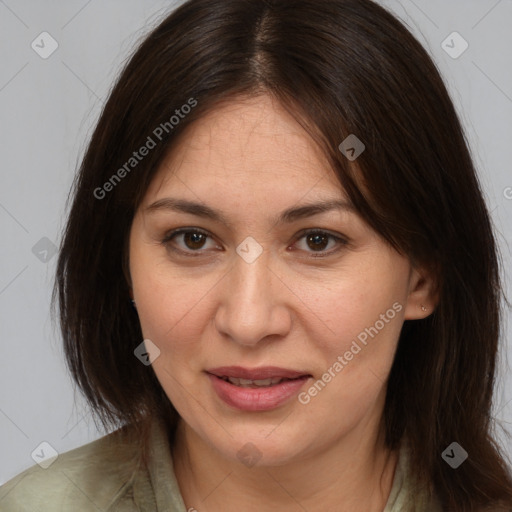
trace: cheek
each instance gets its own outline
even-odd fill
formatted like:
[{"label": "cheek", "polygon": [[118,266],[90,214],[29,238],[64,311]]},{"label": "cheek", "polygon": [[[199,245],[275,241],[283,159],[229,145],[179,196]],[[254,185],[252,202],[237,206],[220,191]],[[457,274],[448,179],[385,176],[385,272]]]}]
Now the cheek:
[{"label": "cheek", "polygon": [[369,266],[363,270],[355,269],[333,277],[328,286],[310,282],[307,294],[302,294],[301,299],[306,307],[302,308],[312,312],[317,320],[309,325],[318,325],[318,332],[323,328],[324,336],[316,339],[315,343],[327,350],[349,350],[351,342],[359,336],[364,341],[368,329],[375,333],[372,327],[376,326],[380,334],[396,339],[400,331],[403,316],[401,312],[405,309],[406,287],[401,271],[382,265],[378,270]]},{"label": "cheek", "polygon": [[150,339],[159,345],[163,344],[177,332],[184,328],[193,328],[194,324],[190,320],[190,316],[201,302],[202,297],[207,289],[212,288],[215,283],[212,279],[202,278],[195,279],[190,277],[190,273],[185,273],[177,267],[170,265],[165,252],[158,249],[153,244],[143,243],[136,229],[130,241],[130,272],[134,296],[137,303],[137,310],[144,338]]},{"label": "cheek", "polygon": [[[187,288],[180,288],[175,280],[171,281],[149,277],[139,286],[138,295],[141,304],[137,308],[144,339],[149,339],[160,349],[160,356],[152,364],[153,371],[169,399],[181,413],[186,412],[190,406],[190,394],[185,390],[194,388],[195,379],[204,353],[204,343],[202,333],[204,329],[204,319],[198,318],[204,306],[200,293],[189,285]],[[193,393],[196,399],[200,398],[201,391],[197,390]]]},{"label": "cheek", "polygon": [[204,308],[204,290],[201,294],[201,286],[197,282],[194,286],[187,282],[187,286],[179,287],[179,280],[167,280],[149,277],[139,286],[137,295],[139,299],[137,308],[144,337],[151,339],[160,346],[162,351],[170,347],[170,341],[175,348],[190,347],[199,342],[199,336],[202,326],[197,317]]},{"label": "cheek", "polygon": [[[332,280],[328,287],[324,286],[322,291],[317,287],[315,294],[310,296],[314,311],[323,322],[316,322],[319,327],[315,337],[315,332],[309,332],[308,336],[311,341],[312,360],[323,361],[323,366],[316,377],[328,381],[328,390],[320,392],[324,398],[315,402],[315,413],[322,414],[321,410],[329,396],[334,400],[345,405],[356,414],[361,413],[375,401],[379,395],[390,371],[403,322],[407,292],[407,266],[402,267],[400,261],[388,262],[382,259],[379,267],[370,265],[361,272],[347,272],[336,281]],[[312,400],[318,390],[310,388]],[[321,324],[328,325],[329,331],[320,328]]]}]

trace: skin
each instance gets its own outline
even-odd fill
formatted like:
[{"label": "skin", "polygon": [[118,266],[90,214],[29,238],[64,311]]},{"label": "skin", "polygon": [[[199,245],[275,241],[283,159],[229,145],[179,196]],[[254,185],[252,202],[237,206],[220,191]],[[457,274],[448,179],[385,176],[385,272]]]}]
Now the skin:
[{"label": "skin", "polygon": [[[384,405],[386,380],[391,367],[403,320],[428,317],[435,305],[431,277],[393,249],[355,213],[336,209],[287,224],[276,224],[273,219],[286,208],[326,199],[348,199],[333,172],[305,130],[272,98],[264,95],[251,99],[237,100],[218,108],[189,127],[177,148],[164,160],[134,218],[130,238],[130,277],[144,338],[152,340],[161,353],[152,365],[161,385],[181,416],[173,452],[173,464],[186,507],[213,512],[277,510],[284,511],[323,510],[381,512],[389,497],[398,455],[385,449],[380,426]],[[271,365],[302,371],[314,376],[300,391],[306,390],[348,350],[358,334],[374,324],[396,302],[403,307],[306,406],[295,397],[273,411],[253,412],[234,410],[219,399],[203,370],[214,367],[236,365],[252,368]],[[167,197],[195,200],[223,212],[230,225],[193,215],[164,209],[149,211],[148,205]],[[262,253],[251,265],[237,254],[236,247],[250,235],[264,248]],[[243,464],[236,454],[247,443],[253,443],[261,457],[253,468]],[[183,227],[205,230],[210,237],[200,240],[181,235],[162,243],[169,231]],[[320,249],[300,231],[316,228],[349,241],[339,245],[334,238],[321,238]],[[172,247],[190,254],[201,253],[191,258],[172,251]]]}]

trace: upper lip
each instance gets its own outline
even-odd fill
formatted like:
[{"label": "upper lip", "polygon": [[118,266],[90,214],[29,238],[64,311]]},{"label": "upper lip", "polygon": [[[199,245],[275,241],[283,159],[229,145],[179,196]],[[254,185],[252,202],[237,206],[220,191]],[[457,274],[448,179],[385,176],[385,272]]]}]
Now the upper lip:
[{"label": "upper lip", "polygon": [[227,367],[219,367],[205,370],[205,371],[218,377],[229,377],[246,379],[251,380],[256,380],[279,377],[291,379],[304,376],[310,376],[307,372],[298,371],[271,366],[252,368],[246,368],[238,366],[231,366]]}]

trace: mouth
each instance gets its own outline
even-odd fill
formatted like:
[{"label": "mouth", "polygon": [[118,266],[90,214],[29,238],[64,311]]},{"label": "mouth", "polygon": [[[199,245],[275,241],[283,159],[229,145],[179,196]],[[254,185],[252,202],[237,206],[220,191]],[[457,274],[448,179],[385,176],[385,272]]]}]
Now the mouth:
[{"label": "mouth", "polygon": [[219,378],[236,386],[244,388],[254,388],[252,389],[263,388],[273,386],[282,383],[282,382],[296,380],[306,378],[305,376],[298,377],[294,379],[277,377],[264,379],[257,379],[253,380],[233,377],[221,376]]},{"label": "mouth", "polygon": [[301,389],[304,384],[312,375],[306,372],[292,370],[275,367],[263,367],[252,369],[240,367],[222,367],[206,370],[206,374],[210,378],[213,388],[221,400],[232,407],[248,411],[262,411],[276,408],[286,402]]},{"label": "mouth", "polygon": [[228,367],[219,367],[206,370],[207,373],[228,381],[235,385],[246,387],[251,385],[262,386],[268,386],[277,384],[282,381],[289,380],[293,380],[305,377],[311,377],[310,373],[271,366],[262,367],[250,369],[238,366],[230,366]]}]

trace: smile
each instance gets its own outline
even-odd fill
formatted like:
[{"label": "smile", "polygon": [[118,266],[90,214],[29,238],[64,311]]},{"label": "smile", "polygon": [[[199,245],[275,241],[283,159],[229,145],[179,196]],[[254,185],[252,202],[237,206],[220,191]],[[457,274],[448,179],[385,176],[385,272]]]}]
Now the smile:
[{"label": "smile", "polygon": [[301,372],[273,367],[266,367],[254,369],[248,369],[240,367],[224,367],[212,369],[206,372],[214,391],[224,404],[236,409],[246,411],[265,411],[275,409],[289,401],[293,397],[298,394],[300,390],[312,375]]},{"label": "smile", "polygon": [[260,380],[254,380],[232,377],[220,377],[224,380],[229,382],[234,385],[241,387],[248,388],[252,388],[267,387],[275,385],[280,383],[284,381],[293,380],[291,379],[277,377]]}]

